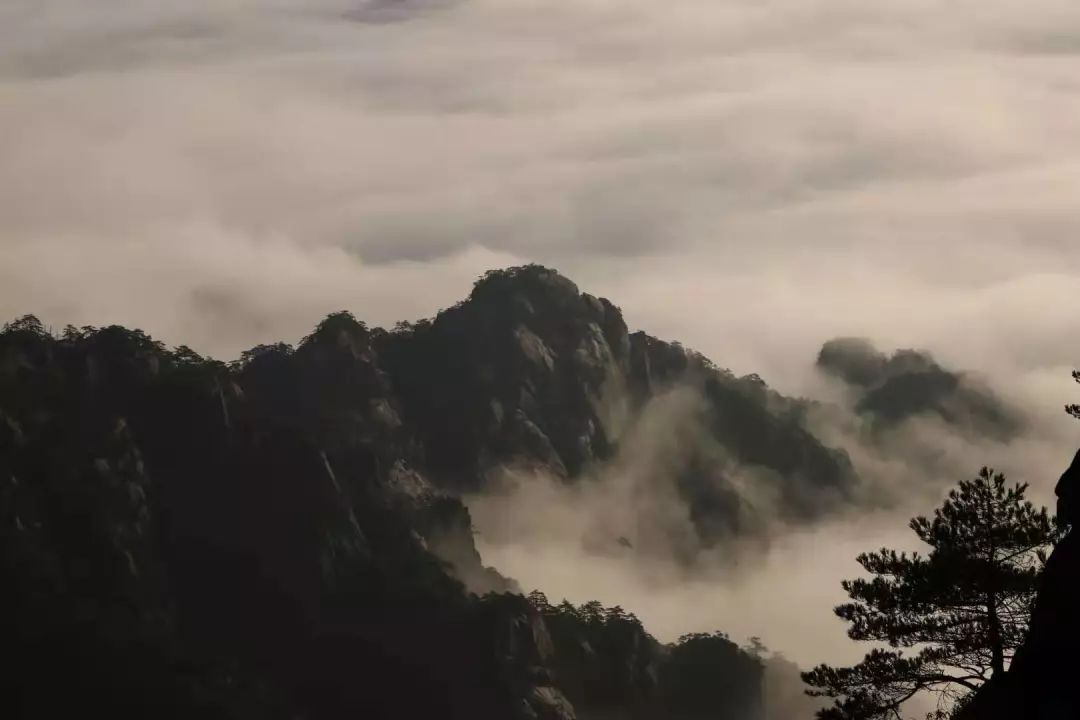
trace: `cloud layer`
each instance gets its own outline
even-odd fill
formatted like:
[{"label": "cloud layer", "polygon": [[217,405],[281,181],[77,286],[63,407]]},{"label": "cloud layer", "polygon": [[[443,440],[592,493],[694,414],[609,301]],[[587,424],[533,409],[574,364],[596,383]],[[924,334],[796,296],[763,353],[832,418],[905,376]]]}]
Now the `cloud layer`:
[{"label": "cloud layer", "polygon": [[[489,264],[531,258],[555,264],[625,303],[641,322],[679,337],[747,364],[761,345],[744,336],[791,332],[779,314],[806,316],[817,342],[822,323],[850,334],[869,324],[897,335],[939,337],[990,310],[1017,327],[1076,286],[1077,121],[1080,97],[1072,72],[1080,10],[1057,0],[985,8],[972,2],[727,1],[539,3],[532,0],[250,0],[177,2],[10,0],[0,12],[0,118],[3,312],[31,309],[67,321],[126,319],[172,337],[220,314],[197,341],[210,351],[233,352],[251,340],[295,334],[321,311],[349,304],[375,320],[428,313],[462,295],[471,274]],[[716,304],[720,316],[737,297],[741,320],[692,321],[689,310]],[[363,289],[398,274],[378,301]],[[1038,329],[1066,324],[1051,316]]]},{"label": "cloud layer", "polygon": [[738,372],[758,372],[786,392],[823,393],[811,363],[823,339],[867,335],[883,347],[927,347],[949,366],[973,370],[1033,417],[1033,436],[1017,449],[988,448],[1045,494],[1077,435],[1059,411],[1070,395],[1080,317],[1069,304],[1080,290],[1080,83],[1076,78],[1080,6],[1061,0],[998,3],[828,0],[583,0],[567,4],[526,0],[149,0],[5,0],[0,15],[0,316],[35,312],[51,323],[124,323],[228,357],[257,342],[299,338],[325,312],[347,307],[374,324],[424,316],[465,296],[472,279],[488,267],[534,260],[556,265],[581,285],[622,305],[630,325],[688,344]]}]

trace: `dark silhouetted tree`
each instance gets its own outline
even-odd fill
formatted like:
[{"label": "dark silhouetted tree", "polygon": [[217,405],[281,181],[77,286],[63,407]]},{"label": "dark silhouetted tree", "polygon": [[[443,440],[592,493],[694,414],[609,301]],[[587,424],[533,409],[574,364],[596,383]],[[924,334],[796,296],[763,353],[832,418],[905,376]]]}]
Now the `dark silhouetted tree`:
[{"label": "dark silhouetted tree", "polygon": [[[1080,404],[1068,404],[1065,409],[1067,413],[1075,418],[1080,419]],[[1076,382],[1080,383],[1080,370],[1073,371],[1072,376]]]},{"label": "dark silhouetted tree", "polygon": [[555,609],[551,606],[547,597],[541,590],[533,590],[527,597],[530,602],[537,611],[543,615],[546,615],[555,612]]},{"label": "dark silhouetted tree", "polygon": [[911,529],[930,549],[929,554],[908,554],[886,549],[858,556],[858,562],[873,577],[844,581],[843,587],[853,601],[837,607],[835,613],[850,624],[848,635],[855,640],[887,644],[890,649],[874,649],[855,667],[837,668],[823,665],[804,675],[812,696],[834,698],[834,705],[819,712],[821,720],[901,718],[901,706],[920,692],[936,693],[946,712],[995,675],[1003,672],[1025,637],[1038,578],[1046,558],[1046,550],[1056,539],[1055,525],[1045,508],[1038,509],[1025,499],[1026,484],[1008,485],[1003,475],[984,467],[975,479],[961,482],[931,518],[917,517],[910,522]]}]

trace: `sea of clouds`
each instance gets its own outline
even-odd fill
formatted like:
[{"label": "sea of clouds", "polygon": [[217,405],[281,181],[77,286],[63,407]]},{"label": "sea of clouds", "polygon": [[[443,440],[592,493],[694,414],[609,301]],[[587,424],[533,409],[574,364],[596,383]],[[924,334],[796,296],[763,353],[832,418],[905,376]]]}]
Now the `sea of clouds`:
[{"label": "sea of clouds", "polygon": [[[926,0],[576,0],[570,4],[530,0],[3,0],[0,11],[0,317],[34,312],[53,325],[122,323],[223,358],[259,342],[300,338],[323,314],[346,307],[374,325],[423,317],[462,298],[482,270],[529,261],[548,263],[622,307],[630,325],[695,348],[738,373],[756,372],[784,392],[818,397],[832,392],[812,367],[820,343],[837,335],[866,335],[883,347],[929,347],[943,363],[975,373],[1031,418],[1029,433],[1012,447],[955,445],[947,435],[913,428],[954,461],[939,488],[977,470],[979,457],[1003,466],[1045,500],[1079,435],[1060,407],[1076,396],[1068,372],[1079,363],[1080,316],[1070,304],[1080,289],[1080,115],[1080,5],[1062,0],[986,2]],[[829,610],[857,551],[905,541],[904,509],[784,535],[758,571],[728,582],[644,582],[636,570],[566,560],[543,564],[517,544],[485,546],[486,558],[525,583],[581,599],[600,598],[635,610],[663,637],[712,626],[763,636],[804,662],[852,653]],[[884,461],[855,456],[866,472]],[[890,469],[900,483],[911,468]]]}]

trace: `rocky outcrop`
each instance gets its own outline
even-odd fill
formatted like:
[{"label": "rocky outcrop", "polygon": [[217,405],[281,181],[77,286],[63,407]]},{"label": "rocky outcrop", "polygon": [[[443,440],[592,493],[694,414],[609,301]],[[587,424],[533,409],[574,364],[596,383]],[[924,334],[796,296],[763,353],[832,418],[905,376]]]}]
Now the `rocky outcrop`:
[{"label": "rocky outcrop", "polygon": [[1004,676],[996,677],[984,686],[957,716],[958,720],[1010,720],[1017,718],[1036,720],[1051,720],[1080,717],[1080,692],[1073,683],[1080,672],[1080,657],[1077,653],[1080,642],[1080,540],[1076,527],[1080,520],[1080,451],[1060,479],[1056,489],[1058,500],[1058,520],[1073,529],[1054,549],[1040,578],[1040,587],[1032,613],[1028,636]]},{"label": "rocky outcrop", "polygon": [[577,720],[575,709],[559,686],[552,666],[555,656],[555,647],[543,617],[527,600],[519,595],[500,595],[486,598],[479,607],[480,616],[488,618],[483,624],[493,630],[494,655],[498,660],[498,667],[503,683],[520,701],[518,716],[524,720]]},{"label": "rocky outcrop", "polygon": [[[467,490],[481,489],[488,471],[507,463],[534,464],[560,477],[573,477],[590,463],[609,456],[627,419],[625,386],[630,354],[627,329],[618,310],[612,304],[580,292],[572,282],[545,268],[528,267],[490,273],[478,282],[468,300],[439,314],[434,320],[413,325],[383,337],[383,354],[409,423],[418,431],[433,471],[453,488]],[[451,416],[455,427],[446,427]]]},{"label": "rocky outcrop", "polygon": [[911,418],[930,415],[961,431],[1005,442],[1017,437],[1024,428],[1020,414],[999,398],[987,387],[968,375],[942,368],[928,352],[900,349],[890,356],[880,352],[867,340],[856,338],[838,338],[825,343],[818,356],[817,365],[819,370],[844,382],[851,392],[856,412],[869,420],[876,429],[887,429]]},{"label": "rocky outcrop", "polygon": [[404,424],[414,432],[433,481],[452,493],[484,491],[506,467],[529,470],[571,482],[615,456],[649,404],[675,389],[690,390],[703,397],[702,410],[692,420],[696,427],[676,468],[666,467],[657,482],[671,483],[683,496],[705,543],[754,528],[749,505],[732,472],[767,485],[752,494],[779,498],[779,504],[764,511],[793,521],[817,517],[839,506],[856,483],[855,472],[843,451],[826,447],[803,426],[803,403],[777,394],[756,377],[736,378],[696,353],[641,333],[629,334],[619,309],[606,300],[592,297],[555,272],[537,265],[487,273],[477,284],[467,300],[426,321],[377,336],[376,345],[399,404]]}]

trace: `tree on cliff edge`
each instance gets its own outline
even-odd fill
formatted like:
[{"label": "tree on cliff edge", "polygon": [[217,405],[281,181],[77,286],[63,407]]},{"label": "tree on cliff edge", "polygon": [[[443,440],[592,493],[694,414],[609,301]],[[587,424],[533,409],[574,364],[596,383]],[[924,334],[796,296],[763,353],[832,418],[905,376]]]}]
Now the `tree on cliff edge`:
[{"label": "tree on cliff edge", "polygon": [[1045,508],[1037,509],[1025,498],[1026,484],[1007,486],[1005,476],[985,467],[974,480],[962,481],[930,519],[917,516],[909,525],[930,552],[908,554],[886,549],[858,556],[858,562],[873,577],[844,581],[843,586],[852,601],[836,608],[835,613],[850,624],[848,634],[852,639],[887,645],[890,649],[874,649],[855,667],[838,668],[822,665],[803,675],[811,695],[835,699],[833,706],[817,713],[820,720],[901,719],[901,705],[922,691],[938,694],[944,716],[993,676],[1004,671],[1026,634],[1038,578],[1057,530]]}]

